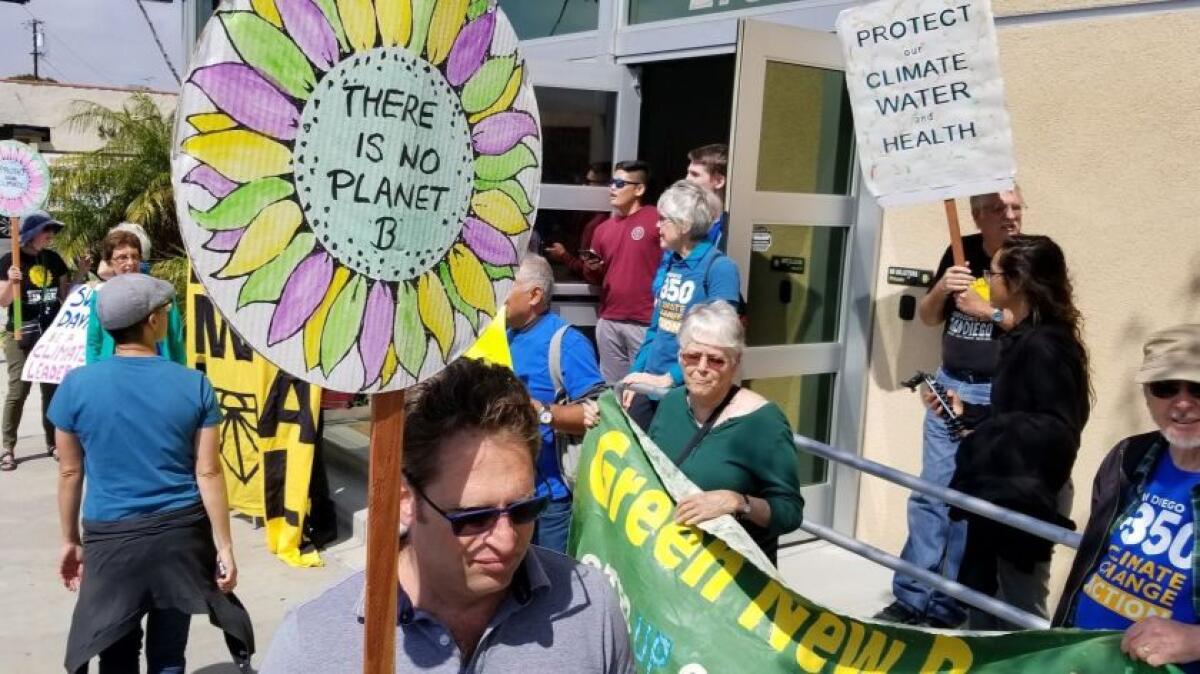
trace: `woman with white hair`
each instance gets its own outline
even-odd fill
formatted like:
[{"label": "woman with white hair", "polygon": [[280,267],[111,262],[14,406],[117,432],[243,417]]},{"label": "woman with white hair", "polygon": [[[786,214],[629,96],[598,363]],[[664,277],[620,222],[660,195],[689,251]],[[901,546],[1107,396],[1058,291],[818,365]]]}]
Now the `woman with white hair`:
[{"label": "woman with white hair", "polygon": [[[661,245],[667,253],[654,281],[655,304],[650,326],[628,375],[622,381],[626,384],[640,384],[662,388],[679,386],[685,380],[677,359],[679,349],[678,335],[685,313],[694,306],[720,300],[735,303],[739,301],[740,283],[737,265],[707,240],[709,231],[722,209],[719,198],[711,191],[687,181],[678,181],[663,193],[657,204]],[[657,404],[648,397],[626,388],[621,400],[632,418],[643,428],[647,428]]]},{"label": "woman with white hair", "polygon": [[801,523],[804,503],[799,490],[798,461],[789,423],[778,406],[752,391],[734,384],[744,347],[743,330],[736,312],[730,304],[720,301],[696,307],[688,313],[680,328],[678,363],[684,373],[684,387],[674,389],[662,399],[647,434],[702,492],[682,499],[677,505],[675,522],[688,527],[724,515],[734,515],[774,564],[780,536],[796,529]]}]

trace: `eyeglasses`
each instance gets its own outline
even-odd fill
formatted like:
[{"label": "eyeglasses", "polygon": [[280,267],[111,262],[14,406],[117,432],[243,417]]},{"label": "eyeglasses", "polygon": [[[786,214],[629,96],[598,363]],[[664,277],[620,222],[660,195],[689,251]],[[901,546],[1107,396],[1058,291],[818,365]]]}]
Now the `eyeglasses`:
[{"label": "eyeglasses", "polygon": [[457,536],[475,536],[489,531],[495,524],[501,515],[507,514],[513,526],[531,523],[544,511],[550,496],[536,496],[515,502],[502,507],[484,507],[460,509],[446,511],[431,501],[428,497],[415,483],[409,474],[405,472],[405,478],[414,491],[449,523],[452,531]]},{"label": "eyeglasses", "polygon": [[1200,382],[1194,382],[1178,380],[1166,380],[1147,383],[1147,388],[1153,397],[1164,400],[1173,398],[1179,394],[1182,390],[1186,389],[1187,393],[1193,398],[1200,399]]},{"label": "eyeglasses", "polygon": [[990,270],[984,270],[983,274],[984,280],[990,283],[994,277],[1002,277],[1006,275],[1004,272],[997,272]]},{"label": "eyeglasses", "polygon": [[707,362],[708,367],[718,370],[722,370],[729,364],[729,360],[722,356],[716,356],[703,353],[693,352],[682,352],[679,356],[685,367],[698,367],[703,359]]},{"label": "eyeglasses", "polygon": [[609,181],[609,186],[615,189],[621,189],[628,185],[640,185],[644,183],[617,178],[616,178]]},{"label": "eyeglasses", "polygon": [[112,261],[117,263],[134,262],[140,262],[142,258],[138,255],[120,255],[112,257]]}]

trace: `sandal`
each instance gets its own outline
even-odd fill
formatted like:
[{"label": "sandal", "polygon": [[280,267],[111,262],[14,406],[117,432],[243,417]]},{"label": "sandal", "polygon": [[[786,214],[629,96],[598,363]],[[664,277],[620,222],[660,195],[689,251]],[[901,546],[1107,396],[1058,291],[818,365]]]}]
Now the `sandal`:
[{"label": "sandal", "polygon": [[0,471],[12,471],[17,468],[17,464],[15,460],[15,454],[11,449],[0,454]]},{"label": "sandal", "polygon": [[59,457],[57,449],[55,446],[48,446],[47,449],[47,456],[57,462],[59,461]]}]

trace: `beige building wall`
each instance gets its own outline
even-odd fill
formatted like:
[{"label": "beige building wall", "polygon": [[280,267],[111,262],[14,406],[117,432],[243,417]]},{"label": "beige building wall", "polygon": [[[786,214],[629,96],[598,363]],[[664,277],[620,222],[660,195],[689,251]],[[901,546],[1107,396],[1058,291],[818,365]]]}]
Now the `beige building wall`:
[{"label": "beige building wall", "polygon": [[[1088,513],[1091,478],[1105,452],[1122,437],[1152,428],[1138,387],[1131,383],[1144,338],[1155,329],[1186,321],[1200,321],[1200,149],[1200,81],[1195,74],[1197,51],[1191,36],[1200,34],[1200,8],[1165,12],[1135,13],[1004,27],[999,30],[1000,52],[1016,146],[1019,179],[1029,206],[1024,219],[1025,232],[1050,234],[1064,248],[1073,277],[1078,304],[1086,320],[1086,339],[1092,365],[1095,400],[1074,474],[1076,494],[1073,516],[1082,528]],[[934,269],[948,241],[942,208],[939,204],[888,211],[882,233],[863,446],[866,457],[915,473],[920,469],[922,411],[917,397],[897,384],[919,368],[932,370],[938,364],[940,331],[898,318],[899,297],[919,291],[885,283],[888,265]],[[861,482],[857,537],[898,554],[906,535],[905,490],[866,476]],[[1055,557],[1051,596],[1055,602],[1073,553],[1061,547]],[[964,233],[975,231],[964,199],[959,201]],[[1037,4],[997,1],[996,5]]]},{"label": "beige building wall", "polygon": [[72,102],[83,100],[100,104],[112,109],[119,109],[132,94],[143,91],[151,96],[163,111],[173,112],[177,94],[156,91],[37,82],[31,82],[0,79],[0,124],[12,124],[49,127],[51,131],[51,142],[40,147],[41,152],[51,159],[55,154],[81,152],[95,150],[103,144],[101,140],[93,131],[83,132],[72,128],[64,122],[72,113]]}]

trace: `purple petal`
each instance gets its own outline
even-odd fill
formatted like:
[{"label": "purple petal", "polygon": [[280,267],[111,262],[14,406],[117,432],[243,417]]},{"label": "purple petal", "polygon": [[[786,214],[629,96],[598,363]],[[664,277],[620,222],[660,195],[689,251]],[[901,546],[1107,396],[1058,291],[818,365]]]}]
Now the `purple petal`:
[{"label": "purple petal", "polygon": [[518,261],[516,250],[506,235],[482,221],[472,217],[467,217],[464,221],[464,238],[468,246],[481,261],[495,265],[515,265]]},{"label": "purple petal", "polygon": [[447,79],[454,86],[460,86],[470,78],[482,65],[492,38],[495,25],[495,10],[485,13],[464,27],[455,41],[448,58],[446,72]]},{"label": "purple petal", "polygon": [[292,102],[286,96],[260,76],[253,68],[239,63],[221,63],[197,69],[192,75],[190,80],[200,88],[220,110],[247,127],[271,137],[282,140],[292,140],[296,136],[300,113]]},{"label": "purple petal", "polygon": [[247,229],[242,227],[241,229],[225,230],[216,232],[203,247],[207,249],[216,252],[229,252],[233,251]]},{"label": "purple petal", "polygon": [[511,149],[524,137],[537,134],[537,124],[532,116],[525,112],[509,111],[492,115],[477,123],[472,131],[474,149],[479,153],[489,155],[500,155]]},{"label": "purple petal", "polygon": [[335,36],[321,10],[310,0],[276,0],[275,5],[288,33],[313,64],[322,70],[328,70],[337,60],[339,53]]},{"label": "purple petal", "polygon": [[184,177],[183,181],[200,186],[218,199],[223,198],[235,189],[239,184],[228,179],[209,166],[201,163],[195,167]]},{"label": "purple petal", "polygon": [[370,291],[365,309],[363,325],[359,339],[359,347],[365,371],[365,382],[372,383],[379,378],[386,356],[388,346],[392,340],[395,302],[390,289],[385,282],[376,282]]},{"label": "purple petal", "polygon": [[334,269],[332,258],[327,254],[322,252],[313,255],[300,263],[286,282],[276,309],[272,317],[268,333],[268,346],[272,346],[290,337],[300,330],[323,300],[330,284]]}]

